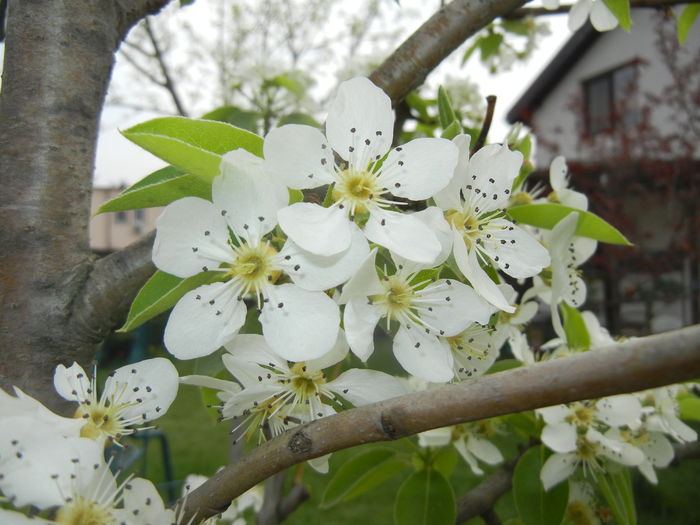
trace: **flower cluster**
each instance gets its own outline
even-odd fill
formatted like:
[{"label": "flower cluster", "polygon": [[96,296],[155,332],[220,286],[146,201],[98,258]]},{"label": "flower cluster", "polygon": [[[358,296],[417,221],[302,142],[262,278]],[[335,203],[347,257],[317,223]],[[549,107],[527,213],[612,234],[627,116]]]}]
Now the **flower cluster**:
[{"label": "flower cluster", "polygon": [[17,509],[30,506],[39,510],[30,517],[16,510],[0,509],[0,522],[16,524],[110,524],[127,523],[131,525],[154,524],[170,525],[177,522],[175,512],[166,508],[152,483],[145,479],[128,477],[119,484],[104,457],[105,445],[133,432],[135,426],[154,420],[166,412],[174,399],[178,388],[178,375],[170,360],[155,358],[117,369],[110,375],[100,396],[97,395],[95,378],[90,379],[76,362],[69,369],[60,364],[55,371],[54,385],[59,395],[79,405],[73,418],[64,418],[47,409],[38,401],[16,388],[14,397],[0,389],[0,417],[3,422],[0,432],[0,490]]}]

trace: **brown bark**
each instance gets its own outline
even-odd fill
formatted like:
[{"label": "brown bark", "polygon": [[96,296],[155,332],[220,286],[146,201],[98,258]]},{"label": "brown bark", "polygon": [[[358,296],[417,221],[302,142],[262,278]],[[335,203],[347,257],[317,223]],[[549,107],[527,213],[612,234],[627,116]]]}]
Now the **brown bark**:
[{"label": "brown bark", "polygon": [[52,391],[51,376],[56,363],[76,360],[84,364],[91,359],[96,345],[106,333],[107,323],[92,332],[81,328],[81,319],[74,316],[74,305],[83,292],[94,263],[88,244],[88,229],[90,198],[98,122],[113,62],[113,53],[129,27],[142,16],[161,7],[167,0],[106,0],[85,2],[81,0],[38,0],[31,2],[9,1],[3,84],[0,96],[0,159],[2,191],[0,195],[0,347],[0,386],[7,389],[15,383],[55,407],[56,397]]},{"label": "brown bark", "polygon": [[190,494],[185,504],[185,521],[195,516],[200,519],[216,514],[233,499],[259,482],[292,465],[342,449],[367,443],[393,440],[435,428],[579,400],[637,391],[700,377],[700,324],[680,330],[627,341],[616,346],[541,363],[405,396],[343,412],[291,430],[260,446],[244,457],[220,471],[202,486]]}]

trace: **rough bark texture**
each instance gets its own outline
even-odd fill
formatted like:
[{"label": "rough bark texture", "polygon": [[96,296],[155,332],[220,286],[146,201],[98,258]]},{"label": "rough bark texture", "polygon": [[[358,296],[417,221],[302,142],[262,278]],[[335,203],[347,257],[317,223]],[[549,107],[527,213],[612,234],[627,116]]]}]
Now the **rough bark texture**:
[{"label": "rough bark texture", "polygon": [[76,360],[84,364],[91,360],[96,345],[111,326],[103,321],[99,329],[85,330],[73,314],[75,303],[84,291],[94,263],[88,244],[88,229],[90,198],[98,122],[113,63],[113,52],[130,26],[147,13],[159,9],[167,0],[131,1],[36,0],[31,2],[17,0],[9,2],[8,21],[2,91],[0,95],[0,172],[2,188],[0,195],[0,344],[0,386],[6,389],[15,383],[55,407],[57,397],[52,393],[51,374],[56,363]]},{"label": "rough bark texture", "polygon": [[524,4],[526,0],[455,0],[439,10],[395,51],[369,78],[386,92],[395,104],[400,101],[411,91],[423,83],[426,77],[435,67],[467,38],[483,28],[497,17],[505,15]]},{"label": "rough bark texture", "polygon": [[680,330],[628,341],[607,349],[588,352],[408,395],[340,413],[291,430],[257,448],[237,462],[220,471],[202,486],[191,493],[185,503],[185,521],[196,515],[199,520],[216,514],[233,499],[264,479],[292,465],[342,449],[367,443],[398,439],[434,428],[579,400],[637,391],[700,377],[700,324]]}]

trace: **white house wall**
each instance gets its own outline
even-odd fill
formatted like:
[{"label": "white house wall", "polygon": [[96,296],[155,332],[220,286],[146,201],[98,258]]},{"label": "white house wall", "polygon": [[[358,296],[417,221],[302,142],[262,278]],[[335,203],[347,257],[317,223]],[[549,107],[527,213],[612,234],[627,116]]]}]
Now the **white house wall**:
[{"label": "white house wall", "polygon": [[[634,25],[630,34],[620,29],[601,34],[574,66],[547,96],[540,107],[535,110],[532,121],[535,132],[544,144],[537,148],[536,158],[537,166],[545,168],[556,154],[561,154],[572,160],[586,160],[580,144],[582,126],[583,82],[589,79],[638,59],[649,61],[640,70],[639,91],[662,95],[665,86],[671,83],[671,76],[664,64],[655,44],[658,24],[656,12],[650,9],[637,9],[632,12]],[[673,125],[666,109],[657,107],[653,115],[654,126],[661,131],[670,131]],[[685,45],[690,50],[697,50],[700,45],[700,31],[694,29]],[[559,147],[558,153],[543,146],[550,141]],[[578,112],[572,107],[577,102],[579,108]]]}]

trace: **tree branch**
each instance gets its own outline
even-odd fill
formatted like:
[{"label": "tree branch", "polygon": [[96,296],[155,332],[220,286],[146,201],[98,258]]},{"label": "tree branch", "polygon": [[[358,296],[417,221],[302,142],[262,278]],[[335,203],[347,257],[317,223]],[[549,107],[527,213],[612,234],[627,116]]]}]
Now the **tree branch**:
[{"label": "tree branch", "polygon": [[455,523],[462,523],[485,513],[494,506],[498,499],[510,489],[512,484],[512,473],[518,459],[514,459],[496,470],[480,483],[457,501],[457,515]]},{"label": "tree branch", "polygon": [[145,29],[153,47],[154,51],[154,57],[157,61],[164,79],[164,82],[160,85],[168,91],[179,115],[183,116],[187,116],[187,113],[178,94],[169,71],[165,58],[160,48],[160,46],[151,26],[149,19],[145,17],[144,22]]},{"label": "tree branch", "polygon": [[294,464],[352,446],[401,438],[434,428],[579,400],[637,391],[700,377],[700,324],[684,329],[627,341],[610,347],[520,368],[430,390],[398,397],[384,402],[357,408],[298,427],[260,446],[237,462],[220,471],[202,486],[190,494],[184,505],[185,522],[196,515],[200,520],[213,515],[227,506],[233,499],[264,479]]},{"label": "tree branch", "polygon": [[96,261],[80,295],[75,301],[71,318],[74,330],[93,338],[95,342],[101,341],[111,329],[123,321],[133,298],[155,270],[151,256],[155,233],[154,231],[120,251],[115,252]]},{"label": "tree branch", "polygon": [[370,79],[387,93],[395,104],[423,82],[427,75],[446,57],[463,42],[497,17],[506,15],[524,4],[526,0],[493,0],[486,2],[475,0],[454,0],[449,4],[443,7],[425,23],[412,35],[370,75]]}]

